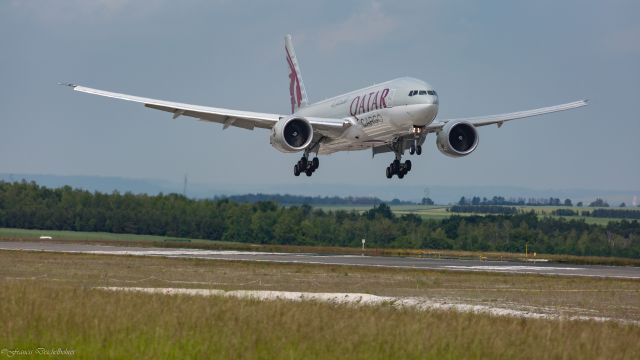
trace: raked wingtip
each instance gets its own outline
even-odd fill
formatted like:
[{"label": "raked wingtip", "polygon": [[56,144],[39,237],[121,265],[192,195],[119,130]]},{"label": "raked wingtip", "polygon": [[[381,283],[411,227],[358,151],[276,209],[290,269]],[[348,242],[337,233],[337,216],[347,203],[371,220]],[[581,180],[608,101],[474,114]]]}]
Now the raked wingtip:
[{"label": "raked wingtip", "polygon": [[72,88],[75,89],[78,85],[70,83],[67,83],[59,82],[56,84],[63,86],[67,86]]}]

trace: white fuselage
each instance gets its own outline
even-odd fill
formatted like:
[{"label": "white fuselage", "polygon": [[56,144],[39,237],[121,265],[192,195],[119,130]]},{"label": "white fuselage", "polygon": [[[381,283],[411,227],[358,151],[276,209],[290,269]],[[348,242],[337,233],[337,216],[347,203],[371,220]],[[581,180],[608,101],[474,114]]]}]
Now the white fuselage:
[{"label": "white fuselage", "polygon": [[421,127],[429,125],[435,118],[438,112],[438,95],[431,86],[425,82],[417,79],[405,77],[396,79],[347,93],[306,106],[295,112],[292,116],[311,117],[342,118],[349,121],[353,124],[339,138],[322,140],[319,153],[324,154],[332,153],[337,151],[370,149],[372,145],[385,143],[404,135],[411,133],[415,127]]}]

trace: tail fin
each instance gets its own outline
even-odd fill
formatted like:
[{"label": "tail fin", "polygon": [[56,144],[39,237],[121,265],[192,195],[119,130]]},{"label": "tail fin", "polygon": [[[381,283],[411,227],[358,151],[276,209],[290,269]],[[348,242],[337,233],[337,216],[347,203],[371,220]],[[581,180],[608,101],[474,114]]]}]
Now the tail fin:
[{"label": "tail fin", "polygon": [[301,73],[292,43],[291,35],[285,35],[285,42],[286,58],[290,71],[289,76],[290,86],[291,112],[293,113],[302,107],[306,106],[308,102],[307,94],[303,82]]}]

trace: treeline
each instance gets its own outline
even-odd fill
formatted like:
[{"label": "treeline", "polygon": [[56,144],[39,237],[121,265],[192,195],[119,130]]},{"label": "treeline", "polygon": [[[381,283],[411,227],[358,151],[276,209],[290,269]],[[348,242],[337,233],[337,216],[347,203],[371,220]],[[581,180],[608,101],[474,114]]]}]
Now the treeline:
[{"label": "treeline", "polygon": [[551,212],[553,215],[562,216],[588,216],[600,218],[606,218],[629,219],[640,219],[640,210],[631,210],[609,209],[596,209],[589,211],[577,211],[569,209],[557,209]]},{"label": "treeline", "polygon": [[526,199],[522,197],[516,198],[511,198],[507,199],[501,196],[494,196],[490,198],[475,196],[468,198],[462,196],[458,202],[458,205],[472,205],[476,206],[481,205],[489,205],[494,206],[498,205],[503,206],[573,206],[572,200],[568,199],[562,201],[558,198],[530,198]]},{"label": "treeline", "polygon": [[513,215],[455,216],[442,220],[424,220],[413,214],[396,216],[386,204],[380,204],[361,214],[354,211],[325,211],[307,206],[281,206],[273,202],[240,203],[227,200],[195,200],[174,194],[155,196],[113,193],[93,193],[68,187],[49,189],[33,183],[12,183],[0,182],[0,227],[146,234],[257,243],[341,246],[360,246],[363,237],[371,247],[390,247],[521,252],[527,242],[531,252],[563,254],[640,257],[640,223],[636,220],[630,221],[610,222],[607,226],[591,225],[581,221],[552,218],[538,218],[534,213],[522,213]]},{"label": "treeline", "polygon": [[519,211],[516,207],[502,206],[496,205],[454,205],[449,208],[449,212],[470,213],[495,214],[501,214],[506,215],[511,214],[515,214]]},{"label": "treeline", "polygon": [[594,217],[605,218],[615,218],[636,219],[640,219],[640,210],[630,210],[608,209],[595,209],[590,212],[590,216]]},{"label": "treeline", "polygon": [[[265,194],[260,193],[256,194],[249,194],[215,197],[216,201],[226,199],[237,202],[244,203],[273,202],[283,205],[300,205],[304,204],[313,205],[377,205],[384,202],[376,197],[341,197],[335,196],[331,197],[327,196],[304,196],[284,194]],[[414,202],[404,201],[393,199],[392,204],[415,204]]]},{"label": "treeline", "polygon": [[[574,207],[572,200],[567,198],[563,201],[558,198],[530,198],[526,199],[522,197],[516,198],[509,198],[507,199],[501,196],[494,196],[490,198],[475,196],[468,198],[462,196],[457,204],[460,205],[472,205],[476,206],[480,205],[519,206],[559,206]],[[610,205],[604,200],[600,198],[597,198],[588,204],[588,207],[609,207]],[[574,206],[580,207],[584,206],[583,202],[579,201]],[[627,207],[624,202],[619,205],[621,207]]]}]

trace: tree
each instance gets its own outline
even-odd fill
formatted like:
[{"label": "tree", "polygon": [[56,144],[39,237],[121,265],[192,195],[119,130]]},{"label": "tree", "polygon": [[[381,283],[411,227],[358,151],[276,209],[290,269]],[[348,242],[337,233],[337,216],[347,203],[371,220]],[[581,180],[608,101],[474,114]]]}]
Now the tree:
[{"label": "tree", "polygon": [[384,218],[390,219],[393,218],[393,214],[390,207],[384,203],[380,203],[377,207],[375,206],[370,210],[366,212],[365,213],[365,214],[369,220],[373,220],[375,219],[377,215],[379,215]]},{"label": "tree", "polygon": [[622,208],[626,207],[626,206],[625,202],[623,202],[618,206]]},{"label": "tree", "polygon": [[461,205],[466,205],[467,201],[465,197],[463,196],[462,196],[459,201],[458,204]]},{"label": "tree", "polygon": [[607,202],[600,198],[597,198],[597,199],[589,204],[589,207],[609,207],[609,205]]},{"label": "tree", "polygon": [[583,206],[583,202],[579,201],[581,202],[579,202],[575,205],[578,207],[582,207]]},{"label": "tree", "polygon": [[423,197],[421,202],[423,206],[424,205],[434,205],[434,201],[428,197]]},{"label": "tree", "polygon": [[567,199],[564,200],[564,206],[572,207],[570,206],[572,206],[572,202],[571,200],[567,198]]}]

